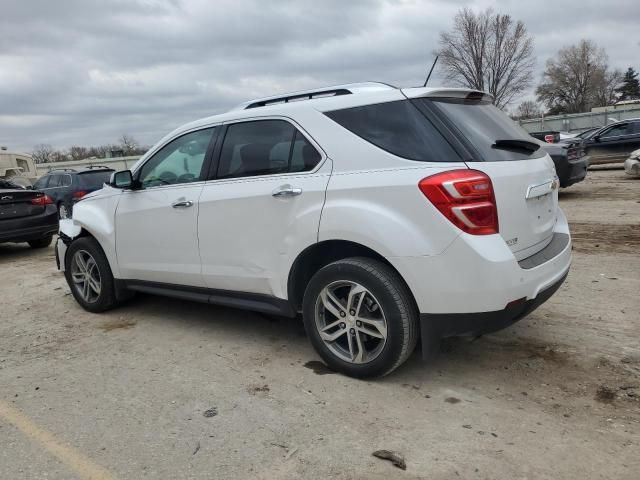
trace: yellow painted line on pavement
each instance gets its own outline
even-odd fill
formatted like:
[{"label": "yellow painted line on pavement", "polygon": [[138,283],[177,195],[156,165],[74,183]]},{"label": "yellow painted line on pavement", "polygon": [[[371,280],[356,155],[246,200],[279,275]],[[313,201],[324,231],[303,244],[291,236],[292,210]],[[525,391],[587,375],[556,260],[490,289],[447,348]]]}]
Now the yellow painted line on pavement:
[{"label": "yellow painted line on pavement", "polygon": [[31,438],[83,479],[100,480],[111,480],[112,476],[108,471],[85,456],[73,448],[66,445],[59,440],[51,433],[38,427],[35,423],[12,406],[0,400],[0,417],[12,424],[25,435]]}]

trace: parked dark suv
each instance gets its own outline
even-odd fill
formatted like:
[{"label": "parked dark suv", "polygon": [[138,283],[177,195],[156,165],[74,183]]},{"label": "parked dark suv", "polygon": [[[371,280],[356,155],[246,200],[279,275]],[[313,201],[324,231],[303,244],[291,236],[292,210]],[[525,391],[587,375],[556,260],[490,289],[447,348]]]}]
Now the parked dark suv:
[{"label": "parked dark suv", "polygon": [[89,193],[102,188],[104,183],[109,181],[109,179],[114,170],[110,168],[101,166],[91,166],[80,170],[68,169],[52,170],[39,179],[34,185],[34,189],[42,191],[52,198],[58,210],[59,218],[67,218],[71,216],[73,204]]}]

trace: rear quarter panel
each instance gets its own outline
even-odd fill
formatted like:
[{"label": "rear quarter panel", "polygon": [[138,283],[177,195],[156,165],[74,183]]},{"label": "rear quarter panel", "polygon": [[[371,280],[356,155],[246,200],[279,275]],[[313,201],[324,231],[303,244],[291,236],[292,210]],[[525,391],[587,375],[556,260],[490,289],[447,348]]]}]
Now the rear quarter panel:
[{"label": "rear quarter panel", "polygon": [[461,232],[441,214],[419,190],[418,183],[423,178],[443,171],[466,168],[464,163],[423,164],[412,162],[417,166],[359,171],[335,172],[330,179],[320,225],[319,241],[336,239],[352,241],[368,247],[385,257],[437,255],[445,249]]}]

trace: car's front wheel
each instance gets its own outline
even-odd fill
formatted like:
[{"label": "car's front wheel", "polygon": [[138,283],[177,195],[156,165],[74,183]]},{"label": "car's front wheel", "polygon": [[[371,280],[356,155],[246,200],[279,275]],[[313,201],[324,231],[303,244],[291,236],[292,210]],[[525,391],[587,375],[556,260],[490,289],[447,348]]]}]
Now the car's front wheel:
[{"label": "car's front wheel", "polygon": [[334,262],[320,269],[312,278],[305,292],[303,304],[303,315],[306,329],[314,347],[330,368],[350,376],[361,378],[382,376],[391,372],[403,363],[414,350],[418,336],[418,312],[408,288],[398,273],[382,262],[368,258],[349,258]]},{"label": "car's front wheel", "polygon": [[82,237],[70,243],[65,256],[65,277],[75,299],[84,309],[95,313],[105,311],[114,307],[117,303],[114,284],[114,279],[106,256],[97,241],[90,237]]}]

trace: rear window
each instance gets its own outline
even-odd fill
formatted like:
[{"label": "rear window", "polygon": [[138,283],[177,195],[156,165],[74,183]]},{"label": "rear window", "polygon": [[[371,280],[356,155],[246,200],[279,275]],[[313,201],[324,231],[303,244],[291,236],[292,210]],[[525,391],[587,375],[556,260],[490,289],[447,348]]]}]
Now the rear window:
[{"label": "rear window", "polygon": [[404,100],[385,103],[362,106],[328,112],[325,113],[328,117],[368,142],[388,152],[405,159],[428,162],[449,162],[462,160],[446,140],[427,118],[408,100]]},{"label": "rear window", "polygon": [[496,140],[522,140],[535,142],[529,134],[490,102],[483,100],[474,100],[458,98],[417,99],[416,102],[429,102],[436,107],[468,143],[481,156],[476,160],[493,161],[522,160],[542,157],[546,154],[542,148],[532,151],[516,149],[495,148],[494,144]]},{"label": "rear window", "polygon": [[110,177],[113,172],[111,169],[106,171],[102,171],[83,173],[77,175],[79,186],[82,188],[94,189],[98,189],[102,188],[103,184],[109,181]]}]

